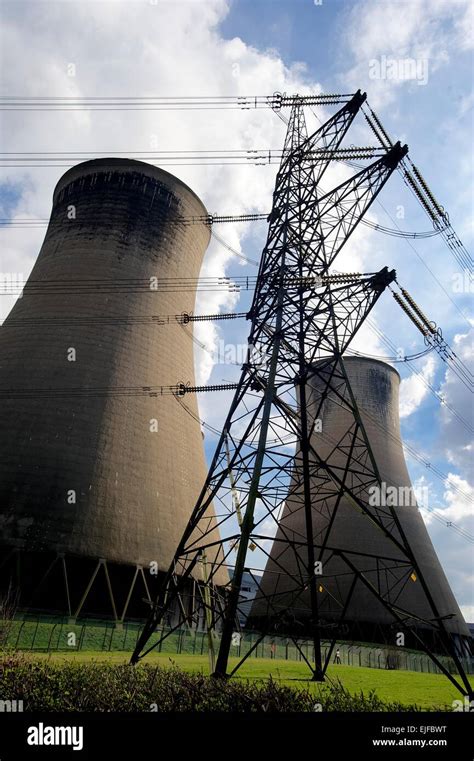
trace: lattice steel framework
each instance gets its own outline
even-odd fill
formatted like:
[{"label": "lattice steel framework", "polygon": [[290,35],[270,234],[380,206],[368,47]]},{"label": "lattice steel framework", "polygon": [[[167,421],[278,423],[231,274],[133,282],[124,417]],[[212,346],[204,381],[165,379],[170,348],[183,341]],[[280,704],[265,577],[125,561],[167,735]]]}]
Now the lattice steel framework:
[{"label": "lattice steel framework", "polygon": [[[278,526],[282,551],[293,553],[298,570],[285,593],[257,591],[257,598],[264,599],[269,618],[281,619],[309,590],[311,639],[314,645],[314,664],[300,651],[316,680],[323,680],[333,649],[322,659],[317,566],[337,554],[354,578],[347,599],[339,601],[342,623],[356,583],[365,584],[401,626],[406,626],[410,612],[398,609],[391,592],[415,573],[433,613],[426,625],[437,630],[446,651],[454,660],[462,682],[451,675],[418,635],[419,644],[462,693],[470,689],[454,644],[442,620],[394,508],[369,506],[368,489],[382,482],[344,365],[343,354],[388,284],[396,278],[386,267],[377,273],[337,275],[329,271],[342,248],[408,150],[397,142],[381,157],[324,194],[318,192],[319,183],[366,97],[359,92],[313,134],[308,135],[302,103],[296,102],[291,111],[280,168],[277,174],[268,231],[251,309],[248,354],[209,471],[207,479],[131,660],[135,663],[181,625],[196,624],[197,606],[187,603],[190,581],[198,579],[209,632],[220,631],[220,639],[209,637],[219,648],[212,672],[217,676],[228,675],[228,659],[240,605],[242,578],[248,568],[249,551],[258,551],[269,558],[267,525]],[[341,497],[348,498],[393,545],[393,557],[366,556],[365,562],[381,571],[375,578],[385,577],[383,586],[361,568],[353,554],[331,544],[331,530]],[[351,422],[343,436],[323,460],[311,440],[323,400],[330,393],[350,415]],[[291,494],[304,514],[305,535],[296,537],[279,522],[283,505]],[[234,568],[229,586],[221,588],[212,581],[221,567]],[[309,393],[308,383],[316,373],[324,387],[318,404]],[[170,629],[159,629],[156,641],[146,646],[158,626],[168,620],[173,609],[175,618]],[[233,675],[269,630],[263,624],[260,638],[232,671]],[[313,523],[316,510],[323,518],[324,530],[315,535]],[[212,505],[215,509],[221,539],[216,541]]]}]

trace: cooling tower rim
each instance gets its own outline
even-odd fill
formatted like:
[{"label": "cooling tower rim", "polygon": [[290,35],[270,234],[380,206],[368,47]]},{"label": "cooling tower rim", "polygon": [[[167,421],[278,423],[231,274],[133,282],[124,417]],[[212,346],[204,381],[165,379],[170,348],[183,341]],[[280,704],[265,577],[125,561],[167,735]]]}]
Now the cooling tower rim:
[{"label": "cooling tower rim", "polygon": [[[351,364],[359,362],[371,364],[376,364],[381,365],[384,369],[389,370],[396,374],[400,382],[401,380],[401,376],[397,369],[385,361],[369,357],[361,356],[343,356],[344,364]],[[311,364],[312,367],[316,367],[327,361],[326,359],[321,359]]]},{"label": "cooling tower rim", "polygon": [[170,185],[177,184],[195,199],[201,207],[205,216],[209,214],[203,202],[197,194],[185,183],[181,179],[161,168],[140,160],[116,157],[100,157],[102,158],[93,159],[79,163],[67,170],[60,178],[57,183],[53,192],[53,205],[57,196],[62,189],[79,177],[86,176],[100,169],[115,171],[119,169],[126,171],[140,171],[145,175],[164,182]]}]

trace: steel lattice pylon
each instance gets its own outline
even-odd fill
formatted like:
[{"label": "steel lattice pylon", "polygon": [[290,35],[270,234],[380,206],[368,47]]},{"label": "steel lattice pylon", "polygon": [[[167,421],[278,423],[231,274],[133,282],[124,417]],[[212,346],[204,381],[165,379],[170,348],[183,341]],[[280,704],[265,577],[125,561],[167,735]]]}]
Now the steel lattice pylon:
[{"label": "steel lattice pylon", "polygon": [[[396,557],[372,558],[379,566],[385,563],[395,579],[417,572],[447,652],[454,659],[463,684],[459,684],[421,641],[420,645],[462,692],[470,690],[467,678],[393,507],[369,507],[368,489],[381,479],[344,366],[343,354],[384,290],[396,277],[385,267],[379,273],[336,275],[329,270],[342,248],[408,149],[396,143],[386,154],[323,195],[318,190],[320,181],[366,97],[358,91],[336,114],[308,137],[302,104],[295,103],[291,111],[280,168],[277,174],[267,237],[249,317],[251,324],[248,354],[204,486],[131,660],[134,664],[174,630],[197,619],[197,608],[185,604],[191,579],[199,582],[210,638],[210,650],[214,648],[212,630],[222,630],[213,674],[221,676],[228,674],[228,659],[241,598],[240,592],[249,550],[257,549],[269,558],[264,522],[279,526],[278,538],[283,551],[295,554],[298,571],[283,599],[277,591],[264,594],[268,615],[283,616],[309,590],[314,663],[308,663],[316,680],[323,680],[331,652],[323,664],[316,566],[335,554],[343,559],[355,582],[366,584],[381,603],[392,613],[395,621],[403,621],[403,614],[359,568],[351,555],[331,545],[331,528],[339,500],[343,495],[392,541]],[[322,400],[330,392],[350,414],[351,423],[342,439],[334,443],[332,453],[323,460],[310,441],[320,409],[308,392],[308,384],[316,374],[323,385]],[[278,523],[282,506],[289,494],[297,494],[305,520],[305,536],[293,537]],[[171,610],[177,611],[177,621],[146,650],[146,643]],[[235,568],[230,582],[225,588],[214,583],[223,568]],[[314,510],[325,516],[325,531],[314,537]],[[233,674],[267,633],[262,625],[261,638],[233,670]],[[351,593],[340,610],[343,621]],[[221,535],[216,541],[216,525]]]}]

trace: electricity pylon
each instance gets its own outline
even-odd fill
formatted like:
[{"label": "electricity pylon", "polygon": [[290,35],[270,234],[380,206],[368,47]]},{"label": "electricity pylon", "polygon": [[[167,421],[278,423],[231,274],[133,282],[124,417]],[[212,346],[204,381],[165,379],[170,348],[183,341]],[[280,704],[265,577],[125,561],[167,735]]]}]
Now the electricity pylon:
[{"label": "electricity pylon", "polygon": [[[405,560],[400,564],[425,583],[393,507],[368,507],[367,489],[382,482],[344,366],[343,355],[386,287],[396,278],[387,268],[368,274],[333,274],[330,269],[342,248],[408,150],[397,143],[376,160],[327,192],[320,191],[320,182],[366,97],[358,91],[341,109],[312,134],[308,136],[302,104],[297,102],[292,107],[280,166],[276,179],[267,239],[262,256],[252,305],[248,317],[251,323],[248,354],[205,483],[131,660],[135,663],[172,632],[199,615],[196,608],[185,604],[191,580],[205,583],[201,601],[206,611],[208,633],[221,630],[214,675],[228,675],[228,660],[241,600],[240,591],[250,549],[269,555],[264,524],[278,525],[282,506],[296,483],[305,517],[305,535],[296,539],[280,531],[279,539],[295,556],[299,570],[285,603],[288,609],[309,589],[311,638],[314,646],[313,680],[323,680],[327,666],[322,659],[317,566],[326,551],[339,551],[327,545],[332,519],[327,515],[327,535],[314,542],[313,511],[327,498],[345,496],[391,539]],[[334,453],[346,459],[342,468],[331,455],[323,461],[311,442],[318,411],[308,392],[308,383],[315,372],[326,381],[322,397],[334,392],[351,415],[352,422],[342,440],[335,444]],[[176,620],[146,651],[149,639],[171,610]],[[266,594],[267,610],[282,613],[277,593]],[[232,578],[224,588],[218,580],[228,568],[233,568]],[[232,672],[236,670],[266,634],[263,626],[260,638]],[[377,589],[372,589],[384,605],[389,603]],[[352,564],[354,579],[361,577],[360,570]],[[346,478],[351,472],[361,474],[356,480]],[[426,586],[426,597],[435,605]]]}]

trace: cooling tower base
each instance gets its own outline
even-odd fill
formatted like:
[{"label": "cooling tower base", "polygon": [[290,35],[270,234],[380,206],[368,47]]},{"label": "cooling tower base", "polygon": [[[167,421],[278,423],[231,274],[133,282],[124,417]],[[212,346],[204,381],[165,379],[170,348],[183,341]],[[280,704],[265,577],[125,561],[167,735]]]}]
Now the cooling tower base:
[{"label": "cooling tower base", "polygon": [[128,619],[146,618],[151,601],[156,595],[159,577],[151,575],[150,568],[110,562],[100,558],[87,558],[52,552],[36,552],[0,547],[2,585],[0,595],[18,609],[45,612],[69,616],[72,621],[84,615],[105,617],[119,622]]},{"label": "cooling tower base", "polygon": [[[320,633],[321,639],[373,644],[389,646],[394,646],[398,633],[404,633],[403,648],[420,650],[420,642],[418,636],[432,652],[441,654],[445,652],[445,648],[440,640],[438,631],[416,625],[406,626],[403,630],[399,623],[387,624],[382,624],[378,622],[362,620],[340,623],[322,619],[320,623]],[[287,618],[278,621],[266,618],[256,617],[250,617],[245,625],[248,630],[266,632],[270,635],[300,639],[310,639],[312,635],[310,623],[307,618]],[[472,638],[456,634],[450,634],[460,657],[472,657],[474,653],[474,643]]]},{"label": "cooling tower base", "polygon": [[[69,554],[39,551],[27,551],[0,545],[0,607],[14,614],[19,611],[42,615],[46,614],[67,617],[71,623],[83,618],[109,619],[119,625],[126,621],[144,620],[148,617],[152,603],[156,599],[165,575],[164,572],[153,573],[155,568],[148,566],[114,563],[101,558],[88,558]],[[165,627],[175,627],[183,611],[188,615],[190,624],[193,615],[198,618],[197,631],[206,629],[202,584],[192,577],[186,582],[174,607],[168,611],[163,622]]]}]

